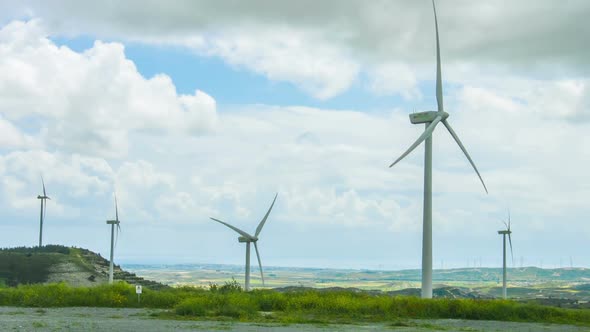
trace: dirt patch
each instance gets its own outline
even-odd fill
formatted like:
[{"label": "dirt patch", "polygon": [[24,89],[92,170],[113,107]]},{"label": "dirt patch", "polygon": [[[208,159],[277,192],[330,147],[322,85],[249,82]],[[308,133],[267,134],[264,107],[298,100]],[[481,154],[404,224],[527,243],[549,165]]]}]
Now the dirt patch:
[{"label": "dirt patch", "polygon": [[107,277],[100,273],[92,273],[80,268],[77,264],[70,262],[63,262],[52,266],[49,270],[49,275],[46,283],[66,282],[69,285],[77,287],[81,286],[88,287],[108,282],[108,277]]}]

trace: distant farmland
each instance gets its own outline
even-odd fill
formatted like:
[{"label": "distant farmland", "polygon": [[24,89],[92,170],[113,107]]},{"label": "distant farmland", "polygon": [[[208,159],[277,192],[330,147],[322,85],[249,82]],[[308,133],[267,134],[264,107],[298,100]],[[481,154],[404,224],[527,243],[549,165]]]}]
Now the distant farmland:
[{"label": "distant farmland", "polygon": [[[327,288],[337,287],[356,288],[364,290],[395,291],[420,287],[420,270],[381,271],[336,269],[268,267],[265,270],[265,287],[276,288],[293,286],[298,287]],[[571,298],[590,301],[590,269],[578,268],[544,269],[533,267],[509,269],[509,287],[513,289],[508,296],[523,298],[538,298],[542,297]],[[211,284],[222,284],[234,278],[242,284],[244,276],[243,266],[214,264],[150,265],[127,264],[124,268],[142,277],[173,286],[186,285],[207,286]],[[464,288],[468,291],[473,291],[483,296],[499,296],[501,284],[501,268],[465,268],[461,269],[435,270],[433,278],[436,287],[450,286]],[[252,273],[252,287],[263,287],[258,274]]]}]

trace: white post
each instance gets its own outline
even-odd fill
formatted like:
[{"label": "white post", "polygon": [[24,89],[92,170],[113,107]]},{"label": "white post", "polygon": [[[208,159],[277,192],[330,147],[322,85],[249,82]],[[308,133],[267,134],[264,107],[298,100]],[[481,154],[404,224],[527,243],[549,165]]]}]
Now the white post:
[{"label": "white post", "polygon": [[115,223],[111,224],[111,245],[110,256],[109,275],[109,284],[112,284],[113,282],[113,272],[114,274],[113,267],[114,247],[114,224]]},{"label": "white post", "polygon": [[503,283],[502,294],[504,299],[508,298],[507,297],[507,280],[506,261],[506,234],[503,234]]},{"label": "white post", "polygon": [[249,291],[250,289],[250,242],[245,242],[247,243],[246,252],[246,257],[245,276],[245,291]]},{"label": "white post", "polygon": [[41,203],[40,220],[40,224],[39,241],[39,247],[43,246],[42,245],[42,237],[43,219],[43,215],[44,201],[41,197]]},{"label": "white post", "polygon": [[138,297],[138,304],[140,304],[140,298],[142,291],[142,286],[140,285],[136,285],[136,293]]},{"label": "white post", "polygon": [[[422,298],[432,298],[432,214],[432,135],[425,140],[425,154],[424,177],[424,194],[423,217],[423,237],[422,260]],[[426,128],[431,123],[426,123]]]}]

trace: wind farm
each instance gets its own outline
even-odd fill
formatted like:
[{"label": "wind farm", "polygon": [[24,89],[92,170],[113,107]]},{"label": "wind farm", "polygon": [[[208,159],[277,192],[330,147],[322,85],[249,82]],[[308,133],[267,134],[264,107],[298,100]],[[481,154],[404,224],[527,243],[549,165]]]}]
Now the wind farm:
[{"label": "wind farm", "polygon": [[[35,3],[15,5],[0,14],[0,211],[0,317],[13,318],[8,329],[60,330],[57,321],[75,321],[77,329],[92,330],[102,316],[105,330],[166,330],[165,325],[147,324],[145,319],[198,322],[191,329],[269,330],[320,329],[312,324],[327,324],[327,330],[380,330],[400,327],[409,330],[582,330],[590,326],[590,257],[585,252],[590,234],[587,178],[590,86],[585,18],[590,5],[581,1],[548,6],[527,0],[521,3],[417,1],[275,2],[131,2],[120,5],[85,1],[60,9]],[[106,308],[103,313],[66,317],[68,308]],[[121,326],[111,319],[121,308]],[[52,314],[35,316],[35,307]]]}]

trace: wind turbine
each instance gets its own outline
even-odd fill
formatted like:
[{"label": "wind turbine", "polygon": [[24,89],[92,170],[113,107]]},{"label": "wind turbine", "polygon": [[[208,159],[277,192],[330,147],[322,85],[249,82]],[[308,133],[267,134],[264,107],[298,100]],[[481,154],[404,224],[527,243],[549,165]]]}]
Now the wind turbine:
[{"label": "wind turbine", "polygon": [[109,277],[109,284],[113,284],[114,265],[113,261],[114,253],[114,248],[115,240],[114,242],[115,232],[115,224],[117,227],[117,240],[118,238],[118,234],[120,230],[120,222],[118,218],[118,207],[116,195],[115,196],[115,216],[116,214],[115,220],[107,220],[106,223],[111,225],[111,235],[110,254]]},{"label": "wind turbine", "polygon": [[41,202],[40,217],[40,222],[39,243],[39,247],[43,246],[42,245],[42,244],[43,222],[45,218],[46,206],[46,200],[50,199],[47,195],[43,177],[41,176],[43,192],[43,195],[38,195],[37,200],[38,198]]},{"label": "wind turbine", "polygon": [[278,195],[278,192],[274,198],[270,207],[265,215],[256,228],[255,235],[251,235],[246,232],[218,219],[210,217],[211,219],[220,223],[230,228],[240,234],[238,238],[239,243],[246,243],[246,253],[245,276],[245,290],[248,291],[250,290],[250,244],[254,242],[254,245],[259,265],[263,285],[264,287],[264,279],[262,266],[258,248],[257,245],[258,237],[273,207]]},{"label": "wind turbine", "polygon": [[502,295],[505,300],[507,297],[507,277],[506,256],[506,237],[508,234],[508,237],[512,259],[513,262],[513,255],[511,237],[511,229],[510,212],[508,212],[508,223],[504,222],[507,229],[498,231],[498,234],[501,234],[503,237],[503,280]]},{"label": "wind turbine", "polygon": [[487,189],[479,172],[467,151],[454,131],[447,120],[449,114],[444,111],[443,102],[441,67],[439,37],[435,3],[432,1],[433,6],[436,36],[436,50],[437,64],[436,87],[436,95],[438,110],[409,114],[411,124],[425,124],[425,130],[415,142],[394,162],[388,167],[392,167],[414,150],[420,144],[425,141],[424,185],[423,228],[422,269],[422,290],[421,294],[422,298],[432,298],[432,134],[438,124],[442,122],[463,152],[477,174],[487,194]]}]

